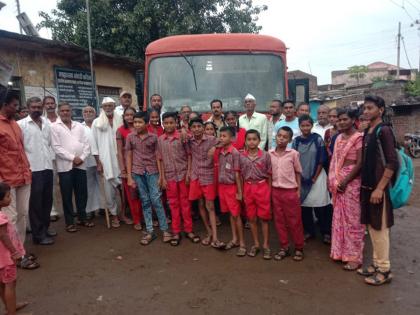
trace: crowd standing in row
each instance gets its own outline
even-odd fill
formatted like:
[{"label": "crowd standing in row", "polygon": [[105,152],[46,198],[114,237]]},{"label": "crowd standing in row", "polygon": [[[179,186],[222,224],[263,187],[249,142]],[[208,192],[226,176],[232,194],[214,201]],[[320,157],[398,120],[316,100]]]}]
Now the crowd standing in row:
[{"label": "crowd standing in row", "polygon": [[[398,163],[394,148],[395,140],[390,127],[381,122],[385,107],[383,99],[373,96],[366,96],[362,118],[351,108],[331,109],[323,105],[318,108],[316,124],[311,117],[309,105],[301,104],[296,108],[292,101],[273,100],[269,109],[271,116],[255,112],[256,100],[250,93],[244,99],[245,113],[239,117],[234,111],[223,112],[222,100],[213,100],[210,104],[212,115],[205,123],[187,104],[182,106],[179,113],[162,113],[162,97],[157,94],[151,96],[149,112],[139,112],[133,107],[131,93],[123,91],[118,107],[112,98],[104,97],[98,118],[93,106],[83,108],[83,123],[72,120],[72,107],[67,103],[56,104],[54,97],[48,96],[42,100],[34,96],[27,101],[28,116],[16,122],[15,117],[20,98],[10,92],[0,110],[0,198],[3,209],[0,217],[1,255],[0,276],[3,286],[15,281],[16,272],[10,272],[10,256],[22,268],[33,269],[40,267],[34,254],[23,255],[28,213],[33,243],[43,245],[53,244],[56,232],[50,228],[50,221],[59,214],[53,212],[54,184],[58,179],[67,233],[79,231],[77,225],[89,228],[94,226],[92,219],[96,210],[101,209],[100,180],[104,188],[104,206],[111,214],[111,227],[118,228],[121,222],[132,224],[135,230],[142,230],[142,218],[146,226],[140,243],[147,246],[157,237],[153,227],[158,225],[163,234],[163,241],[175,246],[180,244],[181,232],[194,243],[225,250],[237,248],[236,255],[255,257],[262,250],[264,260],[272,258],[269,240],[269,222],[273,217],[280,244],[274,259],[281,260],[290,255],[289,234],[294,244],[293,260],[300,261],[304,258],[304,242],[316,237],[314,215],[318,222],[324,243],[331,244],[331,259],[344,262],[344,270],[358,270],[368,284],[379,285],[391,281],[389,254],[389,229],[393,224],[392,209],[387,190],[388,183],[393,179]],[[232,237],[226,244],[219,239],[215,200],[223,213],[229,213]],[[207,234],[201,238],[193,231],[191,201],[198,201],[199,212]],[[367,268],[362,267],[365,226],[367,226],[373,246],[373,264]],[[249,222],[254,244],[247,249],[244,236],[243,217]],[[383,150],[386,164],[381,163],[377,138]],[[258,220],[261,224],[263,238],[262,247],[259,240]],[[117,199],[121,194],[122,206],[119,212]],[[164,207],[169,204],[171,222]],[[16,227],[18,238],[14,238],[12,227]],[[76,206],[77,220],[74,215],[73,198]],[[124,213],[127,206],[131,215]]]}]

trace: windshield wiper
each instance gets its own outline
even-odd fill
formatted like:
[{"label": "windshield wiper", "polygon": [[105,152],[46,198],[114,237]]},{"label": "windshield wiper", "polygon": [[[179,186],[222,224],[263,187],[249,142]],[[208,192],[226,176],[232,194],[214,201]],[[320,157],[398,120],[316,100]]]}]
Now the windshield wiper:
[{"label": "windshield wiper", "polygon": [[196,91],[198,91],[197,83],[196,78],[195,70],[193,65],[192,64],[182,52],[181,54],[182,56],[190,67],[192,71],[195,87]]}]

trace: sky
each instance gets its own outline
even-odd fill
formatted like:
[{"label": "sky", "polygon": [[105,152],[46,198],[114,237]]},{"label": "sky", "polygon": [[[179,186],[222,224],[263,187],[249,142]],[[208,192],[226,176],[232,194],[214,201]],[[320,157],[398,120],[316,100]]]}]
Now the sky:
[{"label": "sky", "polygon": [[[255,4],[264,4],[268,5],[268,10],[260,14],[258,24],[262,26],[261,34],[271,35],[284,41],[288,48],[288,69],[305,71],[318,77],[318,84],[326,84],[331,83],[331,71],[338,70],[345,70],[352,65],[367,65],[373,62],[381,61],[397,65],[397,44],[398,22],[401,22],[401,32],[404,39],[401,43],[401,67],[408,68],[419,68],[419,58],[420,39],[418,25],[413,25],[416,19],[420,19],[420,0],[272,0],[254,0]],[[50,12],[56,5],[56,0],[20,0],[21,11],[26,13],[35,25],[41,21],[38,12],[43,11]],[[0,28],[10,31],[19,32],[19,26],[15,17],[17,13],[15,0],[0,0],[7,4],[0,12]],[[40,32],[41,37],[51,38],[51,33],[43,28]],[[403,43],[406,45],[407,57],[405,52]]]}]

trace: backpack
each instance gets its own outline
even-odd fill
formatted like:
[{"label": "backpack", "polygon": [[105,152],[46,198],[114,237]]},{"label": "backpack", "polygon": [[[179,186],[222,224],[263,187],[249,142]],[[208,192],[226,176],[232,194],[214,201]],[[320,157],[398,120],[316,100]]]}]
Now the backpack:
[{"label": "backpack", "polygon": [[[392,205],[394,209],[400,208],[408,203],[413,188],[414,182],[414,170],[412,161],[410,157],[404,152],[404,148],[399,149],[396,147],[395,149],[397,153],[399,165],[398,171],[397,171],[394,184],[389,183],[389,194]],[[381,127],[378,127],[376,134],[376,138],[380,153],[383,164],[385,167],[386,162],[381,142],[379,138]],[[394,142],[395,140],[395,134],[394,136]]]}]

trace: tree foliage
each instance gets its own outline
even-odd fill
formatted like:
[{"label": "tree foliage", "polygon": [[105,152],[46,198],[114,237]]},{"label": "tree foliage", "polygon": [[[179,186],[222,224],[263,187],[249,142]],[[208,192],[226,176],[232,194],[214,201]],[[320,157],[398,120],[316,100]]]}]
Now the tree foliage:
[{"label": "tree foliage", "polygon": [[348,69],[351,78],[355,78],[357,80],[357,84],[359,84],[360,79],[364,78],[366,74],[368,71],[368,67],[364,65],[356,65],[354,66],[348,68]]},{"label": "tree foliage", "polygon": [[406,93],[410,96],[416,97],[420,96],[420,75],[419,77],[418,75],[414,81],[410,81],[405,85],[405,89]]},{"label": "tree foliage", "polygon": [[[257,25],[259,13],[267,9],[266,5],[260,6],[254,5],[252,0],[100,0],[90,1],[92,44],[93,48],[110,52],[116,54],[142,59],[147,45],[154,40],[171,35],[183,34],[222,33],[228,32],[237,33],[257,33],[262,28]],[[64,41],[87,47],[87,29],[85,0],[58,0],[57,8],[49,14],[45,12],[39,12],[43,20],[37,27],[51,29],[53,39]]]}]

